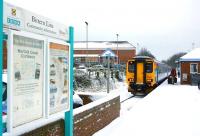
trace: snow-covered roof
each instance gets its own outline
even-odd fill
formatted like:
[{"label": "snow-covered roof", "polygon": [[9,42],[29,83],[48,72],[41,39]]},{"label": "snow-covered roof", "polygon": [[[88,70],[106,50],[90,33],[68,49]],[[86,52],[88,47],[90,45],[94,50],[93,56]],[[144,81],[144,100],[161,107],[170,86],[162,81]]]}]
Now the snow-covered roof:
[{"label": "snow-covered roof", "polygon": [[200,61],[200,48],[197,48],[193,50],[188,53],[180,58],[180,61]]},{"label": "snow-covered roof", "polygon": [[100,55],[98,54],[74,54],[74,57],[100,57]]},{"label": "snow-covered roof", "polygon": [[[127,41],[117,41],[119,42],[115,41],[88,41],[88,50],[107,50],[105,49],[109,48],[113,50],[117,50],[117,43],[118,45],[118,50],[131,50],[135,49],[135,46],[133,45]],[[74,44],[74,50],[82,50],[87,49],[87,42],[85,41],[75,41]]]},{"label": "snow-covered roof", "polygon": [[112,57],[116,57],[115,53],[109,48],[105,50],[101,55],[103,57],[109,56]]}]

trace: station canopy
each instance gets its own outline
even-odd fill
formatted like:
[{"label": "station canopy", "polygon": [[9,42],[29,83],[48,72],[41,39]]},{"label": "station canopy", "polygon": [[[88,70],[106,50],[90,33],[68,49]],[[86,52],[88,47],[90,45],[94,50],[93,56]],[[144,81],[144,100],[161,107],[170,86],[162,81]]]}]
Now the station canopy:
[{"label": "station canopy", "polygon": [[117,57],[114,52],[110,49],[109,48],[105,50],[101,55],[101,57],[107,57],[108,56],[113,57]]}]

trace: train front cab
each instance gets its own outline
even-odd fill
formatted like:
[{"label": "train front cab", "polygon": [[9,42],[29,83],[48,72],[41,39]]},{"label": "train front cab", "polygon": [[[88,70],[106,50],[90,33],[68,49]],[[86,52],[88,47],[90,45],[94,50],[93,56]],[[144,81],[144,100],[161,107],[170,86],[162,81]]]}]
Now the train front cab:
[{"label": "train front cab", "polygon": [[127,76],[127,81],[129,88],[128,86],[128,91],[135,95],[137,93],[141,93],[145,95],[149,93],[153,88],[156,83],[155,72],[156,66],[157,68],[156,64],[153,59],[148,59],[140,58],[142,59],[136,58],[138,59],[133,59],[128,61],[127,66],[127,73],[126,78]]}]

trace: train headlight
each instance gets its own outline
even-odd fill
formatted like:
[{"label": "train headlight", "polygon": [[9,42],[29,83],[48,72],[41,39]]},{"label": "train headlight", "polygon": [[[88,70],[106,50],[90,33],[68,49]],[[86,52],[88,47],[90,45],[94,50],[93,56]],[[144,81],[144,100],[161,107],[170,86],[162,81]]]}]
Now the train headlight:
[{"label": "train headlight", "polygon": [[128,80],[129,82],[133,82],[135,80],[133,78],[129,78]]},{"label": "train headlight", "polygon": [[147,79],[147,82],[152,82],[154,80],[152,79]]}]

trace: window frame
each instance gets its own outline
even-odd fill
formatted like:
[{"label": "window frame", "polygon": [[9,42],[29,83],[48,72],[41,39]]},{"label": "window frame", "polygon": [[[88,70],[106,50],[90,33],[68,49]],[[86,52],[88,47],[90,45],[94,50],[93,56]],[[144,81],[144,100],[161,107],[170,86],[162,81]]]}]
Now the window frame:
[{"label": "window frame", "polygon": [[[136,65],[135,67],[136,64],[135,61],[129,61],[128,64],[128,72],[130,73],[134,73],[136,69]],[[130,67],[130,62],[133,62],[132,66],[135,68],[132,70],[130,70],[129,65]]]},{"label": "window frame", "polygon": [[[198,63],[190,63],[190,73],[194,74],[197,73],[198,73],[198,67]],[[191,70],[192,66],[192,65],[196,65],[196,69],[197,71],[195,72],[191,71],[192,69]]]},{"label": "window frame", "polygon": [[[149,61],[145,63],[145,71],[146,73],[152,73],[153,71],[153,62]],[[148,72],[147,71],[147,65],[150,64],[151,64],[151,70]]]}]

